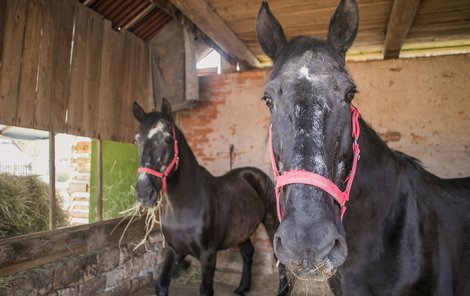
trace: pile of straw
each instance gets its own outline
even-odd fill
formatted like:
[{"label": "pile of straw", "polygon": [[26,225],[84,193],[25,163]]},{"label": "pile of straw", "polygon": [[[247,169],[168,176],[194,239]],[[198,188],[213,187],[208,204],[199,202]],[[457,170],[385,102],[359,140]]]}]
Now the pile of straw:
[{"label": "pile of straw", "polygon": [[[46,230],[48,229],[48,186],[36,176],[16,176],[8,174],[0,174],[0,239]],[[57,226],[63,226],[65,220],[65,216],[60,206],[60,201],[57,199],[56,204]]]}]

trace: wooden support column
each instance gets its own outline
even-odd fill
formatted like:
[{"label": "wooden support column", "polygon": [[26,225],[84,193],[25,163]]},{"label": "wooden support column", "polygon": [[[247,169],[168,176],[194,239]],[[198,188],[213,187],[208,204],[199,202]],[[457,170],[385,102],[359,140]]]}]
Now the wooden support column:
[{"label": "wooden support column", "polygon": [[202,31],[226,52],[231,54],[236,59],[241,62],[245,61],[254,68],[261,68],[262,66],[256,57],[235,34],[220,17],[219,15],[215,13],[205,0],[194,0],[190,1],[184,0],[170,0],[171,3],[177,8]]},{"label": "wooden support column", "polygon": [[98,140],[97,141],[97,174],[98,178],[97,183],[97,200],[98,198],[97,207],[97,221],[103,221],[103,173],[102,152],[102,140],[100,139]]},{"label": "wooden support column", "polygon": [[394,0],[387,28],[384,46],[383,55],[384,59],[389,59],[398,58],[405,39],[414,20],[419,6],[420,0]]},{"label": "wooden support column", "polygon": [[48,230],[52,230],[56,228],[56,201],[55,194],[56,196],[55,179],[55,140],[55,134],[50,130],[49,137],[49,207]]}]

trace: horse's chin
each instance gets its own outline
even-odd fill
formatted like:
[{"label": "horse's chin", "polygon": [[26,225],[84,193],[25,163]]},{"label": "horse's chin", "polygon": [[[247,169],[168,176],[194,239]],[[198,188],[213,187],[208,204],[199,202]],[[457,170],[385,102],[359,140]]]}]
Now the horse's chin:
[{"label": "horse's chin", "polygon": [[147,198],[137,198],[138,202],[139,202],[141,207],[144,208],[150,208],[156,205],[157,201],[157,194],[152,192],[152,194]]},{"label": "horse's chin", "polygon": [[144,208],[149,208],[153,207],[156,203],[155,201],[141,201],[140,204],[141,207]]},{"label": "horse's chin", "polygon": [[303,268],[299,267],[295,268],[288,268],[293,276],[298,279],[304,281],[325,282],[330,278],[336,273],[337,269],[327,263],[324,263],[319,265],[312,268]]}]

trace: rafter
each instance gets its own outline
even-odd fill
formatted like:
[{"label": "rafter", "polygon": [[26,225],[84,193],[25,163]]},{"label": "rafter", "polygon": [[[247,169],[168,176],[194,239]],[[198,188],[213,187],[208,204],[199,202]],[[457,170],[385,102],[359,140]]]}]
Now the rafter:
[{"label": "rafter", "polygon": [[419,6],[420,0],[394,0],[387,28],[383,52],[384,59],[398,58],[405,39],[414,20]]},{"label": "rafter", "polygon": [[202,31],[231,56],[240,61],[244,61],[253,67],[260,68],[262,65],[255,56],[218,15],[210,7],[205,0],[194,0],[190,1],[182,0],[170,0],[171,3],[177,8]]}]

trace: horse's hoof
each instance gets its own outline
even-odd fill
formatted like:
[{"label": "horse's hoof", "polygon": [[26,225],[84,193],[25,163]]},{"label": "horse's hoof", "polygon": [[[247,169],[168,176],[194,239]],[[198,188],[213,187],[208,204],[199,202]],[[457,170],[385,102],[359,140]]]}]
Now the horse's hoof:
[{"label": "horse's hoof", "polygon": [[155,285],[155,290],[156,296],[168,296],[168,287],[164,287],[159,283],[157,282]]},{"label": "horse's hoof", "polygon": [[242,295],[242,296],[246,294],[244,293],[248,290],[240,287],[239,287],[237,288],[232,292],[236,295]]}]

